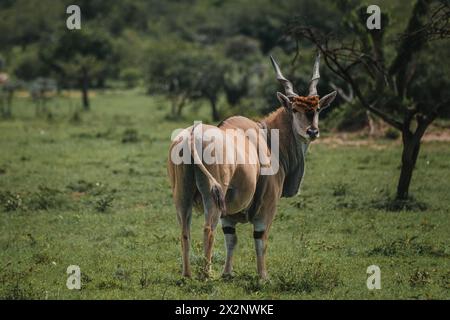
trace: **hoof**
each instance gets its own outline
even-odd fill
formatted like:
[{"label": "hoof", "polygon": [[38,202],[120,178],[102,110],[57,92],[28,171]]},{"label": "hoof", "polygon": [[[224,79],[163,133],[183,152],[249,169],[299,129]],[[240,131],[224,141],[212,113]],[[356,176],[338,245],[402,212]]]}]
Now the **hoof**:
[{"label": "hoof", "polygon": [[258,281],[259,284],[261,285],[265,285],[271,283],[271,281],[269,277],[268,278],[267,274],[263,276],[260,276],[260,277]]}]

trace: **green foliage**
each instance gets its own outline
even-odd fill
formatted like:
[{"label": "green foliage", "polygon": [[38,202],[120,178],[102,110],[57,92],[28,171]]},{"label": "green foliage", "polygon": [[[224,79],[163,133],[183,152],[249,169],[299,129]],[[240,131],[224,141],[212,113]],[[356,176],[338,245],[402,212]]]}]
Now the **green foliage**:
[{"label": "green foliage", "polygon": [[111,41],[108,35],[98,30],[94,31],[87,28],[74,32],[60,32],[52,44],[43,54],[47,62],[54,66],[56,71],[62,72],[63,77],[76,84],[84,78],[94,78],[111,69],[111,60],[112,48]]},{"label": "green foliage", "polygon": [[0,193],[0,203],[3,207],[5,211],[15,211],[23,207],[23,202],[22,197],[18,194],[14,194],[9,191],[3,191],[1,192]]},{"label": "green foliage", "polygon": [[174,42],[171,39],[167,45],[157,43],[149,49],[149,53],[153,58],[148,62],[146,75],[148,80],[149,88],[149,92],[155,94],[157,93],[166,95],[172,102],[172,115],[178,118],[181,114],[181,110],[187,101],[193,101],[201,99],[205,99],[210,102],[213,110],[213,118],[218,116],[214,114],[219,94],[223,88],[225,65],[219,54],[213,49],[208,50],[186,42]]},{"label": "green foliage", "polygon": [[[323,1],[296,1],[288,0],[277,3],[267,0],[256,3],[240,0],[229,2],[198,2],[194,3],[138,0],[114,2],[106,5],[98,1],[76,1],[82,10],[82,30],[68,31],[65,27],[65,20],[61,13],[67,3],[62,0],[43,2],[36,15],[32,0],[22,0],[6,5],[0,16],[0,27],[5,27],[5,46],[0,49],[10,70],[20,78],[30,81],[37,77],[56,77],[61,87],[81,87],[83,79],[91,87],[103,87],[109,85],[129,88],[139,86],[143,78],[150,93],[162,93],[171,99],[170,118],[179,118],[184,106],[197,104],[199,100],[205,100],[210,104],[213,116],[217,121],[219,113],[226,114],[235,109],[244,114],[255,114],[274,109],[278,104],[272,89],[278,88],[267,55],[278,48],[277,58],[286,67],[291,64],[294,45],[283,37],[284,27],[295,15],[300,14],[328,26],[339,21],[333,14],[334,7]],[[287,72],[300,87],[306,87],[310,71],[310,64],[308,60],[308,67],[300,65],[301,72]],[[17,16],[26,21],[23,25],[17,26],[13,16]],[[41,11],[47,11],[45,22]],[[320,11],[320,16],[313,14]],[[116,85],[117,81],[124,85]]]},{"label": "green foliage", "polygon": [[410,276],[409,282],[412,287],[421,286],[423,286],[429,283],[430,283],[430,276],[429,272],[425,271],[417,270]]},{"label": "green foliage", "polygon": [[114,201],[114,196],[110,194],[107,195],[102,197],[98,199],[95,203],[95,209],[99,212],[104,212],[108,210],[108,209],[112,207],[113,199]]},{"label": "green foliage", "polygon": [[314,291],[331,291],[340,284],[339,276],[333,268],[323,266],[323,263],[313,263],[305,268],[300,269],[298,265],[292,266],[289,268],[277,272],[274,281],[274,286],[273,290],[281,292],[304,293],[310,293]]},{"label": "green foliage", "polygon": [[390,241],[384,241],[381,245],[377,246],[370,250],[369,249],[368,255],[398,256],[423,255],[427,255],[441,257],[445,257],[450,255],[444,251],[446,250],[441,247],[427,243],[423,243],[423,241],[417,241],[417,235],[412,237],[406,237]]},{"label": "green foliage", "polygon": [[27,205],[30,210],[42,210],[57,209],[62,207],[65,203],[65,198],[59,190],[51,188],[44,186],[38,186],[38,191],[31,195]]},{"label": "green foliage", "polygon": [[137,86],[140,79],[141,79],[141,75],[140,71],[136,68],[126,68],[120,71],[120,78],[125,84],[127,89],[133,88]]},{"label": "green foliage", "polygon": [[325,123],[325,127],[347,132],[356,131],[362,129],[367,123],[367,115],[365,110],[358,105],[356,100],[354,104],[345,103],[339,106],[333,106],[330,111],[330,115],[326,118]]},{"label": "green foliage", "polygon": [[41,77],[49,76],[51,72],[48,67],[45,63],[40,56],[39,50],[39,46],[30,46],[26,51],[18,50],[12,50],[15,58],[12,62],[12,64],[9,69],[11,69],[16,77],[23,80],[28,81]]}]

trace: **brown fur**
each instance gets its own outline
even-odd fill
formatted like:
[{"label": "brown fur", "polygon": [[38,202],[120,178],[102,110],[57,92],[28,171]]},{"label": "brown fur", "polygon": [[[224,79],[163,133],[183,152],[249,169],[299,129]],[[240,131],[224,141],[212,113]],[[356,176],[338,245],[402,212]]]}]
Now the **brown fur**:
[{"label": "brown fur", "polygon": [[293,99],[293,103],[292,108],[297,111],[301,111],[303,109],[309,112],[311,111],[315,111],[318,109],[319,105],[319,96],[295,96]]}]

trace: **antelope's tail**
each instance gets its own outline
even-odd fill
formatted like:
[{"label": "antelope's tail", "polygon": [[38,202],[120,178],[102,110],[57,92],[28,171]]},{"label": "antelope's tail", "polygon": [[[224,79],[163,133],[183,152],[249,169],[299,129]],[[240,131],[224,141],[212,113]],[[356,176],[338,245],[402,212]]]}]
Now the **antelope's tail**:
[{"label": "antelope's tail", "polygon": [[223,192],[222,187],[214,177],[207,169],[202,162],[198,154],[195,144],[195,140],[196,138],[195,133],[195,129],[198,124],[193,126],[191,134],[191,139],[189,144],[195,165],[198,167],[207,178],[209,182],[210,188],[210,192],[218,208],[222,214],[225,214],[226,208],[225,197]]}]

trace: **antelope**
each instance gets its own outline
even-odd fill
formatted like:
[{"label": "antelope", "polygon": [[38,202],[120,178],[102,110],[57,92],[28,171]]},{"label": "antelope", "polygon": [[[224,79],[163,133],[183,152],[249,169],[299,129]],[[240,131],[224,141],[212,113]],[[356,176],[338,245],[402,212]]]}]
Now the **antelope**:
[{"label": "antelope", "polygon": [[[265,260],[268,234],[277,209],[277,203],[281,197],[293,197],[299,192],[305,169],[305,157],[309,144],[319,137],[319,113],[329,106],[336,96],[336,90],[319,99],[316,88],[320,77],[319,70],[320,54],[316,55],[308,96],[302,96],[295,93],[292,83],[284,77],[275,59],[270,57],[277,79],[284,88],[285,94],[277,91],[277,97],[281,105],[278,109],[259,121],[254,121],[242,116],[233,116],[224,120],[217,126],[198,124],[188,127],[175,137],[169,149],[168,170],[177,216],[181,228],[182,276],[191,277],[189,253],[190,249],[190,229],[192,214],[192,207],[196,204],[203,208],[205,221],[203,231],[205,261],[204,272],[208,277],[211,270],[211,262],[215,231],[220,220],[225,239],[226,251],[226,260],[223,271],[223,276],[232,276],[233,252],[237,244],[236,223],[250,222],[253,226],[253,235],[256,253],[258,275],[262,280],[268,277]],[[235,137],[245,140],[245,148],[224,148],[225,157],[239,155],[254,159],[261,152],[273,153],[274,147],[268,138],[257,139],[257,143],[241,132],[248,129],[274,131],[278,133],[279,169],[272,174],[261,174],[263,166],[260,162],[228,163],[213,163],[201,160],[201,150],[206,150],[213,143],[211,139],[201,139],[205,133],[214,131],[214,142],[225,143],[230,131],[235,131]],[[192,161],[177,162],[172,160],[174,155],[182,156]],[[187,149],[189,154],[182,154]]]}]

